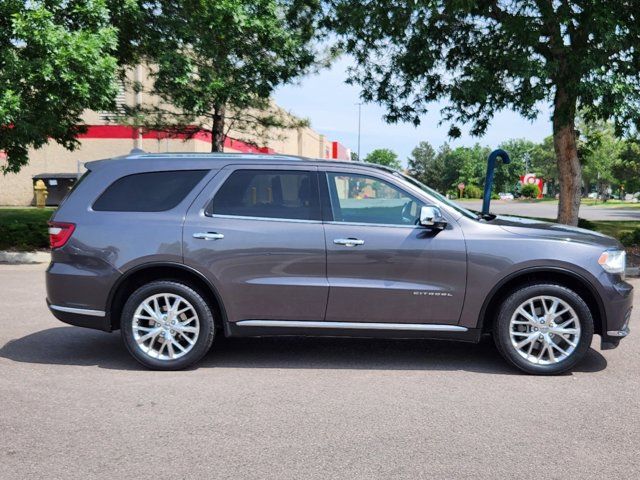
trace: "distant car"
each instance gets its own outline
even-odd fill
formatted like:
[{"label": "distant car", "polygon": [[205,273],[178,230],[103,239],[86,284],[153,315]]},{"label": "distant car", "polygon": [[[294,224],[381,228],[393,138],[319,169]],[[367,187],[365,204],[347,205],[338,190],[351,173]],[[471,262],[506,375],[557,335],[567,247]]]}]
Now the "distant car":
[{"label": "distant car", "polygon": [[499,196],[501,200],[512,200],[514,199],[514,195],[511,193],[506,193],[502,192],[497,195]]},{"label": "distant car", "polygon": [[597,199],[598,197],[598,193],[596,192],[592,192],[588,194],[588,198],[591,199]]},{"label": "distant car", "polygon": [[[417,181],[385,167],[358,163],[322,161],[274,155],[206,154],[137,154],[121,158],[86,163],[87,172],[55,213],[50,223],[51,263],[47,271],[47,301],[54,316],[69,324],[111,331],[119,328],[127,349],[142,364],[152,369],[173,370],[187,367],[205,356],[217,336],[321,335],[402,338],[434,338],[478,342],[483,334],[492,334],[499,351],[513,365],[532,374],[555,374],[572,369],[589,351],[594,333],[601,335],[601,349],[615,348],[628,333],[634,288],[625,281],[625,250],[617,240],[591,231],[528,219],[475,214]],[[76,335],[78,347],[95,337]]]}]

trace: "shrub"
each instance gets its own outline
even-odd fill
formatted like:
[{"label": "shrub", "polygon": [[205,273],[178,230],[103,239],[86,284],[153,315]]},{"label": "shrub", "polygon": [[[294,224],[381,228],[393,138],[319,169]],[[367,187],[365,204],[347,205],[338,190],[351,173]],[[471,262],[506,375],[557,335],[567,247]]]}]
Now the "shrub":
[{"label": "shrub", "polygon": [[477,186],[473,185],[469,185],[465,188],[464,193],[464,197],[472,199],[478,199],[482,198],[483,193],[481,188]]},{"label": "shrub", "polygon": [[622,244],[627,247],[640,245],[640,229],[636,229],[629,232],[625,232],[621,234],[619,239]]},{"label": "shrub", "polygon": [[581,228],[595,231],[596,229],[596,225],[592,222],[583,218],[579,218],[577,227]]},{"label": "shrub", "polygon": [[41,249],[49,248],[48,231],[47,222],[52,214],[52,209],[20,208],[2,208],[0,211],[0,250],[16,250],[25,251]]},{"label": "shrub", "polygon": [[524,186],[523,184],[521,191],[521,195],[526,198],[537,198],[540,193],[539,187],[537,185],[533,184],[525,184]]}]

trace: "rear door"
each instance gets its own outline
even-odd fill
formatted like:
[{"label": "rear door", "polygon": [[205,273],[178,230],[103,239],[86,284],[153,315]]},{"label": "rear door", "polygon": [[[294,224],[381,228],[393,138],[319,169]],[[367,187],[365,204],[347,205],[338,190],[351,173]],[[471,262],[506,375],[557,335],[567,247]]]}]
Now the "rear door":
[{"label": "rear door", "polygon": [[328,296],[325,245],[318,190],[317,168],[312,166],[298,167],[235,165],[223,169],[204,190],[188,211],[184,229],[184,262],[205,274],[216,287],[223,300],[229,321],[251,320],[323,320]]},{"label": "rear door", "polygon": [[325,224],[327,255],[327,272],[330,288],[326,317],[326,321],[458,324],[464,298],[466,279],[466,246],[461,229],[453,218],[447,218],[449,223],[445,230],[435,231],[416,225],[420,209],[425,202],[404,190],[401,184],[382,174],[336,168],[325,172],[327,185],[322,185],[323,197],[328,197],[326,210],[332,211]]}]

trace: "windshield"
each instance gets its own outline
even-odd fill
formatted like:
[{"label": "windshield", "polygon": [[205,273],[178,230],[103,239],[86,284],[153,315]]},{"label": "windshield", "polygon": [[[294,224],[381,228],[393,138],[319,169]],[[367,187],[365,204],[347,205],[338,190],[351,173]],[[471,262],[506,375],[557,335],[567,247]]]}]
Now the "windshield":
[{"label": "windshield", "polygon": [[432,189],[414,178],[396,171],[394,171],[394,174],[402,177],[402,178],[429,195],[448,206],[452,208],[461,214],[471,219],[478,220],[479,216],[473,212],[463,207],[447,198],[443,195]]}]

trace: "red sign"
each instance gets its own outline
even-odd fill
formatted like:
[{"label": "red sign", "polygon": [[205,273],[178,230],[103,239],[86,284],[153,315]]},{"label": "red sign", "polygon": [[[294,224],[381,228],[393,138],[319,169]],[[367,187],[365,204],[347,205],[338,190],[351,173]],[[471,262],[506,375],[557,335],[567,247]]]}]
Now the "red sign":
[{"label": "red sign", "polygon": [[458,189],[460,190],[464,190],[466,186],[465,185],[465,184],[461,182],[461,183],[458,184]]}]

